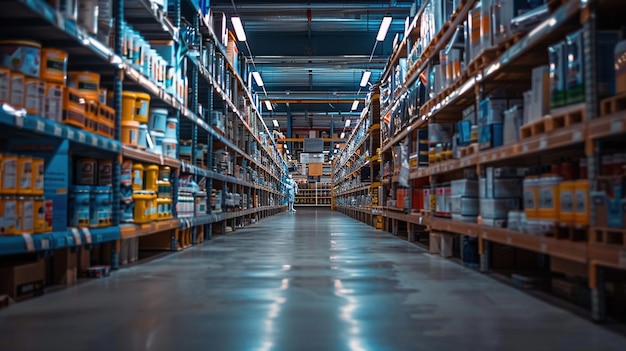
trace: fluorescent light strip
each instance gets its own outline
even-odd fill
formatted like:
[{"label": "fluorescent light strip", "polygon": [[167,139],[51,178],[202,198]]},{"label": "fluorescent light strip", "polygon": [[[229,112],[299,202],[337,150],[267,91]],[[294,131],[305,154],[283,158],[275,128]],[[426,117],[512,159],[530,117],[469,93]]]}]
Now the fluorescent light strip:
[{"label": "fluorescent light strip", "polygon": [[372,72],[368,70],[367,70],[363,72],[362,77],[360,83],[360,87],[366,87],[366,86],[369,81]]},{"label": "fluorescent light strip", "polygon": [[354,100],[354,101],[351,107],[351,111],[353,111],[357,110],[357,109],[359,105],[359,100]]},{"label": "fluorescent light strip", "polygon": [[345,126],[346,128],[350,126],[351,122],[350,118],[349,120],[348,118],[345,122]]},{"label": "fluorescent light strip", "polygon": [[238,40],[243,42],[247,40],[246,36],[241,20],[241,18],[237,16],[233,16],[235,17],[231,17],[231,22],[235,31]]},{"label": "fluorescent light strip", "polygon": [[259,87],[263,87],[264,83],[259,72],[257,71],[253,71],[252,74],[253,77]]},{"label": "fluorescent light strip", "polygon": [[279,127],[279,122],[275,119],[272,121],[274,126],[277,127]]},{"label": "fluorescent light strip", "polygon": [[376,39],[378,41],[384,41],[392,21],[392,17],[390,16],[384,16],[382,20]]},{"label": "fluorescent light strip", "polygon": [[265,105],[268,111],[272,111],[273,109],[270,101],[269,100],[265,100]]},{"label": "fluorescent light strip", "polygon": [[340,135],[340,139],[346,138],[345,137],[345,132],[342,132]]}]

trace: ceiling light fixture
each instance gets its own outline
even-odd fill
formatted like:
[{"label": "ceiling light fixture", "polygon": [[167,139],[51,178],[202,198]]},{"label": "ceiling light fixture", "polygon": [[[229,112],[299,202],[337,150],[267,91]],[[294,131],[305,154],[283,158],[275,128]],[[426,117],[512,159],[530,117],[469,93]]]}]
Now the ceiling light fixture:
[{"label": "ceiling light fixture", "polygon": [[386,15],[388,16],[383,17],[376,39],[378,41],[384,41],[392,21],[392,17],[390,15]]},{"label": "ceiling light fixture", "polygon": [[346,128],[350,126],[351,121],[350,119],[346,119],[345,124],[345,126]]},{"label": "ceiling light fixture", "polygon": [[357,109],[359,105],[359,100],[354,100],[354,101],[351,107],[351,111],[353,111],[357,110]]},{"label": "ceiling light fixture", "polygon": [[369,81],[372,72],[368,70],[364,70],[362,75],[360,83],[360,87],[365,87]]},{"label": "ceiling light fixture", "polygon": [[253,70],[252,75],[255,81],[259,87],[263,87],[264,83],[260,74],[258,71],[254,71]]},{"label": "ceiling light fixture", "polygon": [[340,139],[346,138],[345,137],[345,132],[342,132],[340,135]]},{"label": "ceiling light fixture", "polygon": [[237,16],[233,16],[232,18],[231,16],[231,22],[235,31],[238,40],[244,42],[247,40],[245,32],[242,23],[241,18]]},{"label": "ceiling light fixture", "polygon": [[269,100],[265,100],[265,105],[268,111],[272,111],[273,109],[270,101]]},{"label": "ceiling light fixture", "polygon": [[272,120],[274,127],[278,128],[279,126],[279,122],[275,119],[273,119],[273,122]]}]

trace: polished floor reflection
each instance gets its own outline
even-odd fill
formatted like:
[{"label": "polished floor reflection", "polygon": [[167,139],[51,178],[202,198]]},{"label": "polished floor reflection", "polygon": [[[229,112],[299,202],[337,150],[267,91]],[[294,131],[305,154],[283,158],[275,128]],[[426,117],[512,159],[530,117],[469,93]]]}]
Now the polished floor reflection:
[{"label": "polished floor reflection", "polygon": [[452,262],[431,255],[422,249],[342,215],[325,210],[300,210],[295,214],[282,214],[183,252],[113,273],[109,278],[89,282],[0,310],[0,350],[81,350],[100,351],[135,350],[231,350],[348,351],[381,350],[582,350],[626,350],[626,339],[592,323]]}]

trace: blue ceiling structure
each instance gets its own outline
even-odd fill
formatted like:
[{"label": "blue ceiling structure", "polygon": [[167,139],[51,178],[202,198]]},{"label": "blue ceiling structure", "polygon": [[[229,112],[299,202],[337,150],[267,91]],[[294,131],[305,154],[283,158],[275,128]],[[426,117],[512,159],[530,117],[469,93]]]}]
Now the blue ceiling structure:
[{"label": "blue ceiling structure", "polygon": [[[416,0],[394,1],[359,1],[343,0],[339,2],[323,1],[297,1],[293,2],[264,0],[212,0],[211,6],[212,11],[225,13],[228,18],[234,15],[241,16],[248,42],[239,44],[240,50],[262,75],[267,98],[272,101],[274,110],[270,119],[277,119],[283,128],[286,124],[287,110],[292,114],[294,127],[328,128],[331,119],[340,114],[349,115],[352,102],[357,97],[363,100],[369,88],[360,89],[359,84],[363,70],[372,70],[371,84],[377,81],[392,50],[392,44],[396,33],[403,33],[405,20]],[[382,18],[391,14],[393,20],[385,41],[375,45],[376,37]],[[265,99],[264,91],[259,93]]]}]

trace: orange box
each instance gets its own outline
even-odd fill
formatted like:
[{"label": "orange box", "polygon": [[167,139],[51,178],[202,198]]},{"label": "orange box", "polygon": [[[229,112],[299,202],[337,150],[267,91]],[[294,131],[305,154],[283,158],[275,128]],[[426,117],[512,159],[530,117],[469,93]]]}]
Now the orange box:
[{"label": "orange box", "polygon": [[85,127],[86,111],[86,101],[81,92],[74,88],[64,87],[63,92],[63,116],[62,123],[72,125],[81,129]]}]

